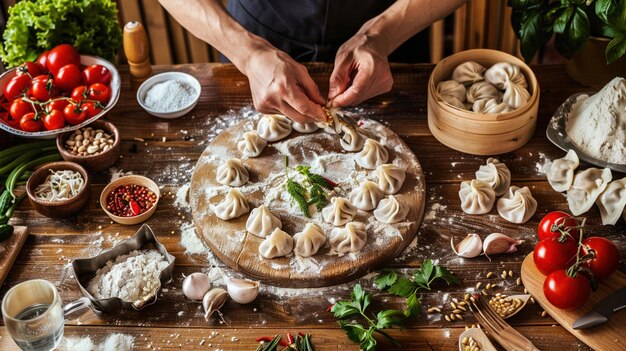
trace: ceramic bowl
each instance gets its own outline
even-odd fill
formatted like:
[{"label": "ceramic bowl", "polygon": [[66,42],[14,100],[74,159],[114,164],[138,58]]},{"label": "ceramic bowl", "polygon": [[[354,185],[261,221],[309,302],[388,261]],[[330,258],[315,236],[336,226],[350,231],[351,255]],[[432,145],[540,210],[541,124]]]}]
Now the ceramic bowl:
[{"label": "ceramic bowl", "polygon": [[[68,217],[74,215],[83,209],[87,204],[90,194],[90,185],[88,173],[81,165],[73,162],[60,161],[46,164],[37,169],[29,178],[26,185],[27,194],[31,204],[36,211],[45,216],[55,218],[59,218]],[[54,171],[67,170],[79,172],[85,181],[85,183],[81,191],[75,197],[62,201],[49,201],[40,199],[35,196],[35,189],[44,182],[50,173],[50,170]]]},{"label": "ceramic bowl", "polygon": [[[140,106],[148,113],[159,118],[170,119],[181,117],[191,111],[196,105],[199,99],[201,90],[201,86],[198,80],[192,76],[188,74],[180,72],[165,72],[152,76],[141,84],[137,91],[137,100]],[[186,106],[180,109],[168,111],[158,111],[146,106],[145,101],[147,92],[156,84],[164,82],[170,80],[175,80],[184,82],[194,89],[196,93],[192,101]]]},{"label": "ceramic bowl", "polygon": [[[107,185],[102,192],[100,196],[100,205],[107,215],[115,222],[125,225],[132,225],[144,222],[153,215],[158,205],[160,198],[160,191],[158,185],[149,178],[137,175],[129,175],[118,178]],[[108,195],[119,186],[129,185],[132,184],[143,186],[155,193],[157,197],[155,204],[147,211],[139,215],[130,217],[123,217],[115,215],[108,211],[106,207],[107,199]]]},{"label": "ceramic bowl", "polygon": [[65,143],[70,136],[75,132],[71,131],[58,135],[56,141],[57,147],[62,157],[65,161],[69,161],[77,163],[81,165],[91,172],[98,172],[109,168],[119,159],[121,148],[121,143],[119,131],[112,123],[101,120],[92,122],[89,126],[95,130],[100,129],[104,130],[108,134],[114,136],[115,140],[111,147],[106,151],[99,154],[84,156],[75,155],[65,149]]}]

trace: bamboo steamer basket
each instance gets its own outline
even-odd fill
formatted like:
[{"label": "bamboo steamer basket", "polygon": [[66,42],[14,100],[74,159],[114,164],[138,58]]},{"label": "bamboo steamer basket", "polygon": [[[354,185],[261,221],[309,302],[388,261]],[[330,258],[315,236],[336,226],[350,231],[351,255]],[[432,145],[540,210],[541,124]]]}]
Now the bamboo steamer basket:
[{"label": "bamboo steamer basket", "polygon": [[[497,50],[481,49],[475,49],[457,53],[442,60],[435,67],[430,77],[428,85],[428,122],[429,128],[435,138],[448,147],[465,153],[477,155],[494,155],[514,151],[527,143],[534,133],[537,118],[540,90],[535,76],[531,69],[521,60],[513,56]],[[439,95],[436,90],[437,84],[442,81],[450,79],[453,70],[459,65],[468,61],[474,61],[488,68],[499,62],[507,62],[519,66],[527,81],[531,98],[526,104],[515,110],[506,113],[488,114],[483,114],[461,109],[446,103]]]}]

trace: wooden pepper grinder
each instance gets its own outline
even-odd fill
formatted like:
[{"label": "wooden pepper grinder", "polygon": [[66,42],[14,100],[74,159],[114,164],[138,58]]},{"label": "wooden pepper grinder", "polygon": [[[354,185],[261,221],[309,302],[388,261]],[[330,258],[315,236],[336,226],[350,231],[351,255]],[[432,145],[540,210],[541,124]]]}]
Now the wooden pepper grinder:
[{"label": "wooden pepper grinder", "polygon": [[124,25],[123,36],[123,44],[124,52],[130,66],[131,86],[136,89],[141,83],[151,75],[152,69],[150,65],[149,49],[148,38],[144,27],[140,22],[132,21]]}]

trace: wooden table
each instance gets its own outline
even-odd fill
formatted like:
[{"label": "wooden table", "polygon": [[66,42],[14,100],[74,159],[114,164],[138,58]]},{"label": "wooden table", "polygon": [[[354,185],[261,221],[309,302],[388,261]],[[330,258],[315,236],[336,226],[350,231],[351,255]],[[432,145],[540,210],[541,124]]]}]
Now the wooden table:
[{"label": "wooden table", "polygon": [[[258,299],[250,305],[238,305],[229,301],[223,308],[223,320],[204,321],[199,305],[186,302],[180,290],[182,275],[205,269],[210,265],[206,254],[186,254],[181,243],[181,223],[190,222],[190,214],[174,205],[176,190],[188,183],[196,160],[211,139],[252,103],[247,80],[230,65],[205,64],[155,67],[155,71],[178,70],[193,74],[201,81],[203,90],[198,106],[186,117],[171,121],[154,118],[141,110],[130,87],[127,67],[120,68],[123,80],[121,99],[108,117],[120,130],[123,137],[122,156],[115,167],[148,176],[163,186],[164,197],[155,214],[148,222],[171,253],[176,256],[175,278],[157,304],[140,313],[122,312],[99,317],[88,311],[67,321],[65,334],[72,337],[87,336],[100,343],[109,333],[118,332],[134,336],[136,349],[193,349],[254,350],[257,336],[297,331],[312,333],[316,350],[358,350],[338,327],[335,318],[325,311],[332,299],[346,298],[353,283],[323,290],[289,291],[265,287]],[[427,183],[427,199],[425,219],[418,232],[418,238],[402,256],[391,261],[387,266],[401,273],[411,272],[425,258],[437,259],[462,279],[462,286],[440,287],[422,295],[423,314],[416,320],[410,321],[404,330],[394,330],[391,334],[400,340],[406,350],[456,350],[458,336],[466,325],[474,323],[473,317],[466,313],[464,321],[446,322],[441,314],[428,314],[424,311],[431,306],[447,306],[453,297],[459,298],[481,281],[502,284],[502,278],[485,279],[486,272],[493,271],[498,278],[503,270],[513,270],[514,274],[499,291],[522,291],[515,283],[523,257],[531,251],[535,243],[535,229],[540,218],[551,210],[568,210],[565,198],[551,189],[536,167],[545,158],[559,158],[564,155],[544,137],[546,123],[559,104],[572,93],[589,90],[574,82],[566,75],[562,66],[539,66],[534,69],[541,86],[540,119],[535,137],[523,148],[499,157],[513,172],[513,184],[530,187],[539,204],[539,209],[529,222],[521,226],[507,223],[494,212],[484,216],[470,216],[462,214],[457,193],[460,181],[473,178],[475,171],[487,158],[458,153],[440,144],[429,132],[426,120],[426,86],[432,65],[393,65],[395,83],[393,92],[371,100],[361,106],[364,115],[383,122],[399,134],[416,153],[425,171]],[[63,300],[67,302],[81,296],[68,265],[71,259],[92,256],[133,234],[139,227],[113,224],[100,208],[96,200],[111,176],[106,172],[93,176],[90,204],[87,209],[75,218],[60,221],[42,217],[25,203],[16,213],[15,224],[29,225],[31,234],[0,293],[2,297],[8,288],[24,280],[36,278],[48,279],[58,286]],[[540,306],[531,305],[509,321],[541,349],[588,349],[549,317],[542,317]],[[451,235],[460,238],[471,232],[486,235],[493,232],[501,232],[526,240],[515,254],[463,260],[456,257],[449,248]],[[626,259],[626,242],[623,220],[615,227],[601,227],[598,210],[594,207],[589,216],[590,234],[607,236],[618,244],[622,257]],[[326,91],[331,65],[313,64],[308,67],[322,91]],[[373,306],[402,309],[404,300],[385,294],[375,294]],[[17,348],[3,327],[0,331],[0,350],[12,350]],[[371,275],[359,282],[373,292]],[[393,349],[382,340],[380,350]]]}]

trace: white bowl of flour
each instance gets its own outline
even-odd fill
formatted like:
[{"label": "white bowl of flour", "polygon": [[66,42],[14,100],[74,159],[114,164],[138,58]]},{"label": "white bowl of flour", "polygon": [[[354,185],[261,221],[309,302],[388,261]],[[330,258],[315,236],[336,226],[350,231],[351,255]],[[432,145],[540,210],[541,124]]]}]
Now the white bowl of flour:
[{"label": "white bowl of flour", "polygon": [[137,92],[137,101],[142,108],[152,115],[160,118],[171,119],[180,117],[191,111],[196,105],[199,99],[201,88],[199,81],[191,75],[180,72],[167,72],[154,75],[142,83]]}]

